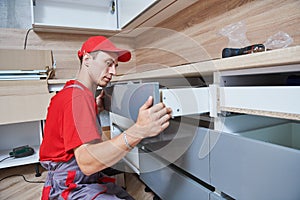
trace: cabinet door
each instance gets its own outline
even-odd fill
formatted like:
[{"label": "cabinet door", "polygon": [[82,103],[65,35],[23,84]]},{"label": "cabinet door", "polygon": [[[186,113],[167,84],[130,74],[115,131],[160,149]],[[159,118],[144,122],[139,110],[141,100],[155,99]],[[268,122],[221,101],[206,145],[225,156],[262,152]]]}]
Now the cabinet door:
[{"label": "cabinet door", "polygon": [[61,1],[57,0],[32,0],[33,10],[33,27],[45,26],[54,27],[74,28],[95,29],[116,30],[117,28],[116,0],[88,0],[84,1],[74,0],[65,0]]},{"label": "cabinet door", "polygon": [[125,26],[142,13],[148,8],[155,3],[159,1],[160,0],[145,0],[141,1],[131,0],[119,0],[118,3],[118,14],[119,28],[123,28]]}]

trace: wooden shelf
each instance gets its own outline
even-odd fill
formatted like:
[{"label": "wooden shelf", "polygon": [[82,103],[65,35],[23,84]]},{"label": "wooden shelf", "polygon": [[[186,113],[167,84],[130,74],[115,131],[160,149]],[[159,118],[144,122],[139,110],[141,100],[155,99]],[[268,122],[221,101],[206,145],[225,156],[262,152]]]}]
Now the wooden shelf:
[{"label": "wooden shelf", "polygon": [[[34,145],[36,146],[30,146],[35,149],[33,150],[35,151],[33,155],[25,157],[20,158],[16,158],[12,157],[5,160],[1,163],[0,164],[0,169],[10,167],[29,164],[36,163],[40,162],[39,161],[39,145]],[[9,150],[1,150],[0,153],[0,158],[3,159],[7,157],[12,150],[11,149]]]},{"label": "wooden shelf", "polygon": [[251,68],[270,67],[278,66],[282,65],[299,64],[300,62],[300,45],[292,47],[257,53],[233,57],[215,60],[200,62],[189,64],[173,67],[165,68],[161,69],[129,74],[118,76],[113,78],[112,82],[145,79],[161,78],[170,77],[196,77],[200,75],[204,76],[211,75],[215,72],[228,70],[247,69]]}]

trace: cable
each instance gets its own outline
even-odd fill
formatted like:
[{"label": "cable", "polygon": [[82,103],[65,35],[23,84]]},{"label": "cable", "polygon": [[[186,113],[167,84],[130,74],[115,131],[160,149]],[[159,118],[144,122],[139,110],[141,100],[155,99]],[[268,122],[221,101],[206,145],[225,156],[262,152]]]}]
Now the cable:
[{"label": "cable", "polygon": [[0,161],[1,162],[2,162],[7,159],[10,158],[11,158],[11,156],[7,156],[9,157],[6,157],[1,160]]},{"label": "cable", "polygon": [[10,175],[5,177],[1,179],[0,178],[0,182],[4,180],[5,179],[16,176],[20,176],[23,177],[24,181],[28,182],[29,183],[46,183],[43,181],[31,181],[26,179],[24,175],[20,174],[12,174],[14,175]]},{"label": "cable", "polygon": [[31,30],[33,30],[33,28],[29,28],[31,29],[28,29],[25,37],[24,44],[24,51],[26,49],[27,43],[28,35]]}]

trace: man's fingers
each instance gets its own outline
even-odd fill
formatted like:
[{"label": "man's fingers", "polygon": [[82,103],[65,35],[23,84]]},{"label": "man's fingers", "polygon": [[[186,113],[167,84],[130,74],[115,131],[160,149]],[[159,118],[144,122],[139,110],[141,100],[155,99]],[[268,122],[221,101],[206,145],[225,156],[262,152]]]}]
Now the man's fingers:
[{"label": "man's fingers", "polygon": [[168,127],[170,122],[168,121],[167,121],[161,125],[162,129],[164,130]]},{"label": "man's fingers", "polygon": [[153,97],[151,96],[150,95],[146,102],[142,105],[140,109],[145,110],[151,107],[153,103]]},{"label": "man's fingers", "polygon": [[102,90],[99,95],[100,99],[101,98],[105,96],[105,94],[104,90]]},{"label": "man's fingers", "polygon": [[102,99],[105,95],[105,93],[103,89],[98,96],[95,98],[98,100]]},{"label": "man's fingers", "polygon": [[166,106],[162,103],[157,103],[159,104],[155,104],[155,105],[151,107],[151,112],[154,113],[159,112]]},{"label": "man's fingers", "polygon": [[164,115],[160,118],[161,124],[165,123],[167,120],[168,122],[171,117],[171,115],[166,113],[165,115]]},{"label": "man's fingers", "polygon": [[159,118],[160,118],[166,114],[171,114],[172,110],[170,108],[164,107],[164,108],[157,111],[156,113]]}]

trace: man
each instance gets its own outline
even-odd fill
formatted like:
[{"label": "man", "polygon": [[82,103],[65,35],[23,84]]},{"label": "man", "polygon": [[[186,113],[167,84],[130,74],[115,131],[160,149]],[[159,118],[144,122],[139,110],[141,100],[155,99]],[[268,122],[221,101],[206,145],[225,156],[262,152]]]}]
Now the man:
[{"label": "man", "polygon": [[60,92],[52,98],[49,107],[44,132],[44,137],[40,149],[40,159],[42,166],[48,170],[48,176],[43,190],[42,199],[133,199],[122,188],[110,182],[106,183],[105,179],[101,171],[108,167],[112,166],[125,156],[127,152],[140,142],[143,138],[155,136],[168,127],[171,114],[171,109],[166,107],[161,103],[152,106],[153,98],[149,97],[139,111],[138,119],[134,125],[118,136],[106,141],[102,141],[101,136],[101,128],[96,116],[99,112],[103,110],[103,92],[95,99],[95,93],[98,86],[105,87],[116,73],[116,68],[119,62],[126,62],[130,60],[131,54],[129,51],[117,48],[111,41],[102,36],[95,36],[89,38],[82,46],[78,53],[81,65],[77,79],[68,81]]}]

